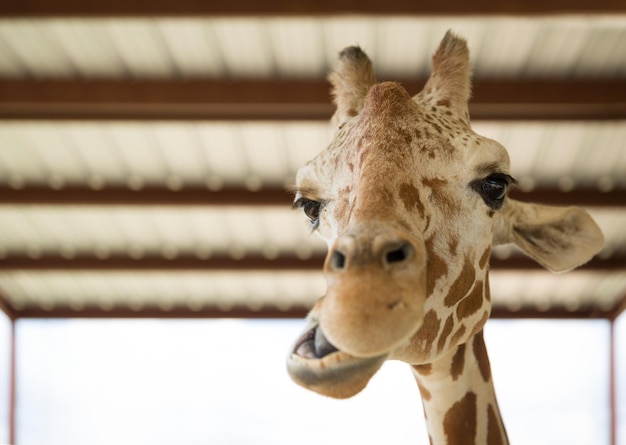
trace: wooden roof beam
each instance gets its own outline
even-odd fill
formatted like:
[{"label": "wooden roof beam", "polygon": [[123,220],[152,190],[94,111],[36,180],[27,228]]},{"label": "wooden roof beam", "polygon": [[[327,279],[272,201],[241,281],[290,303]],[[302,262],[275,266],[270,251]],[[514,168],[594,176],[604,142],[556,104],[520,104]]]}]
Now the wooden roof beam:
[{"label": "wooden roof beam", "polygon": [[[202,258],[192,254],[176,255],[168,258],[157,254],[147,254],[134,258],[129,255],[115,254],[104,257],[81,255],[73,257],[51,254],[32,257],[20,254],[6,256],[0,259],[0,271],[59,271],[64,272],[87,271],[109,272],[122,271],[153,271],[186,272],[198,271],[209,272],[243,272],[247,271],[276,272],[298,271],[303,272],[314,272],[322,270],[325,256],[318,254],[303,258],[289,254],[284,254],[272,259],[253,254],[237,259],[223,254]],[[513,256],[506,259],[491,258],[490,270],[501,271],[520,271],[543,270],[542,266],[526,256]],[[614,256],[607,258],[595,258],[576,270],[609,272],[618,271],[626,271],[626,257]]]},{"label": "wooden roof beam", "polygon": [[[18,189],[2,186],[0,190],[0,205],[62,205],[126,206],[277,206],[288,207],[292,203],[293,195],[282,187],[266,187],[254,192],[245,188],[228,187],[215,191],[202,187],[185,187],[179,190],[172,190],[165,187],[148,187],[136,190],[124,187],[108,187],[98,190],[86,187],[70,186],[58,190],[47,187],[29,187]],[[555,205],[571,205],[589,207],[626,207],[626,194],[623,189],[616,189],[606,192],[595,189],[574,189],[566,193],[556,188],[537,188],[531,191],[511,190],[510,197],[524,201]]]},{"label": "wooden roof beam", "polygon": [[3,0],[0,4],[0,16],[11,17],[48,17],[69,16],[92,17],[124,16],[268,16],[357,14],[396,15],[536,15],[557,14],[600,14],[626,12],[626,6],[622,0],[598,0],[591,2],[584,0],[474,0],[470,2],[462,0],[450,0],[443,2],[417,2],[410,0],[391,0],[384,2],[376,0],[298,0],[294,1],[274,0],[232,0],[225,2],[218,2],[190,0],[179,0],[174,2],[167,0],[115,0],[88,2],[77,0]]},{"label": "wooden roof beam", "polygon": [[[324,80],[153,80],[44,80],[0,79],[0,119],[93,120],[329,120],[333,111],[329,91],[329,84]],[[476,79],[469,111],[473,120],[599,120],[626,118],[626,82],[622,80],[486,80]],[[409,92],[416,93],[424,86],[424,79],[402,81]]]},{"label": "wooden roof beam", "polygon": [[[183,306],[176,306],[169,308],[150,306],[138,308],[133,308],[126,306],[117,306],[105,309],[97,306],[88,306],[81,308],[74,308],[67,306],[56,306],[50,309],[45,309],[38,306],[27,306],[15,312],[17,318],[88,318],[95,319],[120,318],[127,319],[150,318],[173,319],[190,319],[197,318],[208,319],[231,318],[260,319],[303,319],[309,311],[309,307],[295,306],[284,309],[273,307],[263,307],[254,309],[247,307],[235,307],[228,309],[213,307],[201,307],[193,309]],[[514,311],[501,306],[493,306],[491,318],[498,319],[608,319],[611,313],[592,308],[585,307],[573,310],[560,307],[553,307],[543,310],[530,307]]]}]

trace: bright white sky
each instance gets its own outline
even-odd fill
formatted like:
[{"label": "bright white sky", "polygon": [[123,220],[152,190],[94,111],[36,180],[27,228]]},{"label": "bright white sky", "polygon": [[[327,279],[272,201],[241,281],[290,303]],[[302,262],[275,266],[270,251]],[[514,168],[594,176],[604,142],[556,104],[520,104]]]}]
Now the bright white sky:
[{"label": "bright white sky", "polygon": [[[361,394],[347,401],[337,401],[308,392],[293,384],[286,373],[284,360],[290,345],[305,324],[301,321],[185,320],[94,321],[82,320],[23,320],[18,322],[18,445],[179,444],[300,444],[428,444],[418,390],[406,365],[389,361]],[[556,322],[491,320],[485,332],[500,404],[512,444],[552,445],[558,443],[594,445],[608,444],[608,322],[599,321]],[[626,322],[620,322],[621,347],[626,346]],[[7,376],[0,360],[0,377]],[[622,391],[622,413],[626,410]],[[4,434],[0,425],[0,444]]]}]

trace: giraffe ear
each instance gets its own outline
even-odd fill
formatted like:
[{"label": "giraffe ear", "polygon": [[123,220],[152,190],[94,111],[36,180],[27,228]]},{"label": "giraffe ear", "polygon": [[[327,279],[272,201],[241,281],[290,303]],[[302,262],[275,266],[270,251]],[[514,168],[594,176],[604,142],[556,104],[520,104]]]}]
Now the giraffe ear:
[{"label": "giraffe ear", "polygon": [[595,222],[587,212],[581,209],[573,207],[558,207],[520,202],[507,198],[505,205],[497,214],[494,226],[494,245],[509,243],[513,242],[527,254],[540,264],[553,272],[565,272],[581,265],[588,261],[602,249],[604,242],[603,234]]},{"label": "giraffe ear", "polygon": [[334,70],[329,74],[328,79],[332,86],[332,94],[336,109],[331,122],[334,128],[338,128],[349,119],[359,114],[363,106],[365,98],[371,86],[376,83],[376,79],[372,63],[368,57],[359,47],[353,46],[346,48],[340,53],[338,62]]},{"label": "giraffe ear", "polygon": [[468,103],[471,91],[471,70],[468,45],[465,40],[448,31],[442,40],[432,59],[432,73],[423,90],[414,98],[418,103],[433,106],[449,108],[454,115],[469,124]]}]

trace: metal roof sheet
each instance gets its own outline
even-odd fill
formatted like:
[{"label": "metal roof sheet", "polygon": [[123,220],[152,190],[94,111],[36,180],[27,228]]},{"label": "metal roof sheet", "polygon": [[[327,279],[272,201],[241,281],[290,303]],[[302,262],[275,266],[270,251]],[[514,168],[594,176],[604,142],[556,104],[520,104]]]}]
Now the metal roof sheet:
[{"label": "metal roof sheet", "polygon": [[[468,39],[476,79],[626,79],[626,15],[616,15],[516,17],[509,16],[409,17],[390,16],[250,17],[183,17],[0,19],[0,78],[7,79],[183,79],[318,79],[324,76],[343,47],[359,43],[374,61],[380,79],[424,78],[429,72],[431,53],[449,27]],[[173,191],[190,189],[216,191],[233,186],[253,191],[292,183],[296,169],[323,149],[330,140],[329,125],[315,121],[189,120],[91,120],[1,119],[0,124],[0,187],[5,191],[31,188],[140,191],[149,188]],[[287,198],[285,206],[197,205],[40,205],[9,203],[0,204],[0,260],[15,257],[35,260],[44,257],[66,259],[88,257],[105,260],[115,255],[131,258],[159,257],[174,262],[180,257],[241,259],[254,254],[269,259],[294,253],[294,258],[320,258],[326,247],[310,233],[300,215],[290,211]],[[274,306],[284,311],[296,306],[308,306],[325,291],[319,270],[92,270],[31,268],[0,270],[0,296],[16,310],[32,306],[45,309],[99,307],[103,314],[123,306],[140,313],[142,308],[156,306],[166,311],[181,305],[190,309]],[[514,175],[523,189],[571,191],[593,189],[620,194],[626,190],[626,119],[572,120],[477,121],[474,130],[503,144],[509,150]],[[562,277],[523,268],[501,268],[491,271],[494,306],[514,314],[529,308],[537,313],[560,307],[569,312],[589,308],[609,312],[623,303],[626,289],[623,261],[626,250],[626,210],[620,205],[610,208],[594,207],[591,211],[606,235],[607,245],[599,258],[615,260],[611,270],[584,269]],[[517,250],[506,246],[493,251],[496,258],[518,257]]]},{"label": "metal roof sheet", "polygon": [[[211,189],[234,184],[257,188],[264,185],[290,185],[297,169],[327,146],[330,140],[330,130],[328,124],[315,122],[144,122],[0,121],[0,183],[18,188],[27,185],[48,185],[54,188],[79,184],[100,188],[108,186],[128,186],[136,189],[148,185],[159,185],[175,189],[187,186],[206,186]],[[587,186],[609,189],[626,187],[626,124],[622,121],[589,121],[579,122],[557,121],[493,122],[481,121],[473,125],[475,132],[501,142],[509,150],[513,174],[525,189],[540,185],[560,187],[565,190]]]},{"label": "metal roof sheet", "polygon": [[447,29],[452,29],[467,38],[473,58],[476,76],[524,77],[533,76],[569,77],[610,76],[624,77],[626,73],[626,20],[624,14],[585,16],[511,17],[507,16],[481,17],[474,16],[452,17],[345,16],[260,18],[117,18],[97,19],[75,18],[35,19],[0,19],[0,26],[0,76],[64,77],[265,77],[321,77],[334,62],[337,52],[346,46],[357,44],[363,47],[377,64],[377,69],[382,77],[405,77],[428,73],[431,53]]}]

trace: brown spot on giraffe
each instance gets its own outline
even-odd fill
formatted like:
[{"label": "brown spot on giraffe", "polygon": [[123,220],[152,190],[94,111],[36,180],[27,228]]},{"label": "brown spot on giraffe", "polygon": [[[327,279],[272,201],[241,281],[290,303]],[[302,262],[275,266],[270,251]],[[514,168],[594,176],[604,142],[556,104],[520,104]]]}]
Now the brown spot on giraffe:
[{"label": "brown spot on giraffe", "polygon": [[473,336],[482,330],[485,324],[489,318],[490,312],[487,308],[483,314],[483,315],[479,321],[474,326],[471,331],[470,336],[471,337]]},{"label": "brown spot on giraffe", "polygon": [[478,363],[481,375],[484,381],[487,382],[491,379],[491,372],[490,365],[485,345],[483,338],[483,332],[481,331],[474,336],[473,345],[473,351]]},{"label": "brown spot on giraffe", "polygon": [[455,354],[452,359],[452,363],[450,371],[451,376],[453,380],[457,380],[463,372],[465,361],[465,344],[461,344],[463,345],[459,345]]},{"label": "brown spot on giraffe", "polygon": [[453,195],[447,191],[446,187],[449,183],[447,180],[439,178],[422,178],[422,185],[431,189],[430,199],[446,216],[451,218],[455,216],[458,212],[459,207],[457,199]]},{"label": "brown spot on giraffe", "polygon": [[488,416],[487,439],[487,445],[502,445],[506,443],[502,430],[501,425],[495,410],[492,404],[488,404]]},{"label": "brown spot on giraffe", "polygon": [[452,406],[446,413],[443,420],[443,427],[448,445],[464,445],[473,444],[475,440],[477,428],[477,397],[475,393],[470,391],[465,396],[455,403]]},{"label": "brown spot on giraffe", "polygon": [[410,211],[417,208],[420,217],[424,217],[424,207],[420,199],[419,192],[417,188],[413,184],[407,183],[402,183],[399,188],[399,198],[403,203],[405,209]]},{"label": "brown spot on giraffe", "polygon": [[452,336],[449,344],[452,346],[458,344],[459,341],[466,331],[466,327],[462,324]]},{"label": "brown spot on giraffe", "polygon": [[458,277],[452,285],[444,301],[445,306],[451,307],[458,303],[463,297],[465,297],[472,287],[476,276],[474,266],[468,258],[466,258],[462,270]]},{"label": "brown spot on giraffe", "polygon": [[481,256],[479,260],[479,266],[480,270],[484,270],[489,260],[491,252],[491,246],[488,246],[484,253]]},{"label": "brown spot on giraffe", "polygon": [[424,178],[422,179],[422,183],[425,187],[429,187],[430,189],[435,190],[439,189],[447,185],[448,181],[444,179],[435,177],[431,178]]},{"label": "brown spot on giraffe", "polygon": [[462,320],[474,314],[482,307],[484,298],[484,285],[482,281],[476,282],[472,291],[469,295],[460,301],[458,305],[456,310],[458,319]]},{"label": "brown spot on giraffe", "polygon": [[423,354],[429,354],[432,347],[439,331],[441,321],[434,310],[431,310],[425,314],[423,323],[415,335],[415,337],[422,339],[424,346]]},{"label": "brown spot on giraffe", "polygon": [[459,238],[456,236],[454,236],[448,241],[449,251],[451,255],[456,255],[457,251],[458,244],[459,242]]},{"label": "brown spot on giraffe", "polygon": [[425,241],[425,245],[427,253],[427,288],[426,293],[427,297],[432,295],[434,289],[437,281],[440,277],[445,276],[448,272],[447,262],[445,261],[436,253],[433,238],[430,238]]},{"label": "brown spot on giraffe", "polygon": [[[448,158],[452,156],[456,149],[449,141],[441,139],[442,138],[436,139],[435,134],[425,127],[423,131],[424,138],[422,143],[418,146],[418,150],[421,155],[426,155],[430,159],[436,159],[437,157]],[[430,125],[436,125],[435,123]]]},{"label": "brown spot on giraffe", "polygon": [[442,351],[451,332],[454,324],[453,316],[452,315],[447,318],[444,327],[439,337],[437,348],[437,352],[439,353]]},{"label": "brown spot on giraffe", "polygon": [[417,384],[421,395],[424,401],[429,401],[432,397],[431,392],[425,387],[421,384],[419,380],[417,380]]},{"label": "brown spot on giraffe", "polygon": [[420,374],[424,376],[430,375],[432,371],[432,364],[430,363],[425,363],[427,364],[413,365],[414,369]]}]

